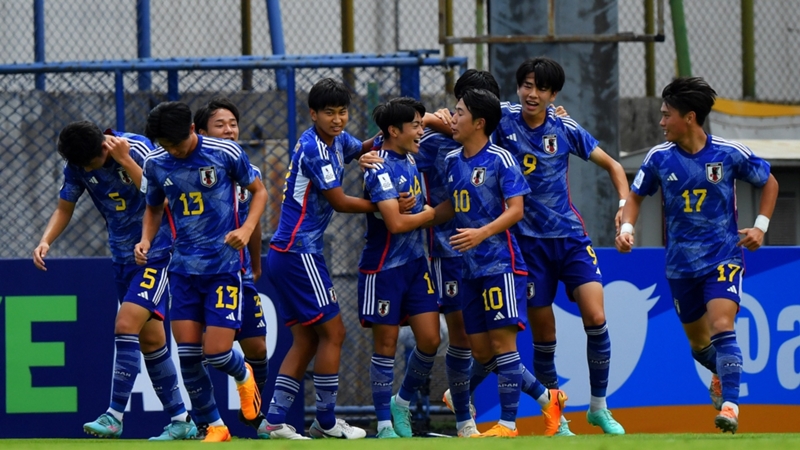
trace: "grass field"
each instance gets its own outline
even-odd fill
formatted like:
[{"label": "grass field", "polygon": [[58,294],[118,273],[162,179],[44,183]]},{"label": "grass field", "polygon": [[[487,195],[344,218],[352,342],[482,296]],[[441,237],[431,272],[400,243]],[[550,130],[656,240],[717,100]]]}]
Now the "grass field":
[{"label": "grass field", "polygon": [[[800,434],[753,434],[736,435],[708,434],[639,434],[620,436],[589,435],[564,438],[551,438],[526,436],[513,439],[479,439],[419,438],[395,440],[385,440],[367,439],[356,441],[329,440],[321,441],[265,441],[238,439],[220,445],[226,449],[310,449],[314,448],[328,450],[391,450],[395,449],[434,450],[488,449],[495,450],[514,450],[557,446],[559,450],[587,449],[608,450],[635,450],[712,449],[729,450],[733,449],[770,450],[800,448]],[[90,450],[113,449],[152,449],[156,448],[183,449],[196,449],[203,446],[202,442],[192,441],[157,443],[135,440],[53,439],[0,439],[0,449],[83,449]]]}]

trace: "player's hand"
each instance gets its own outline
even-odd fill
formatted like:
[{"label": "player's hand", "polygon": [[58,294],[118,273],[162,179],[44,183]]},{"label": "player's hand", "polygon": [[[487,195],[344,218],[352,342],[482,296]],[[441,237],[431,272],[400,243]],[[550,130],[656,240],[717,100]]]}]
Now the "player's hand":
[{"label": "player's hand", "polygon": [[620,253],[626,253],[631,252],[634,242],[634,236],[629,233],[624,233],[618,235],[615,240],[615,245],[617,249]]},{"label": "player's hand", "polygon": [[107,149],[112,158],[120,164],[124,161],[130,158],[130,145],[127,139],[120,138],[113,136],[107,136],[102,145]]},{"label": "player's hand", "polygon": [[134,248],[134,253],[135,261],[137,265],[145,265],[147,262],[147,254],[150,248],[150,241],[143,240],[136,244]]},{"label": "player's hand", "polygon": [[560,105],[556,107],[554,106],[556,105],[550,104],[555,107],[555,113],[558,117],[568,117],[569,115],[567,111],[564,107]]},{"label": "player's hand", "polygon": [[49,244],[42,242],[34,249],[33,254],[33,262],[37,268],[43,271],[47,271],[45,264],[44,259],[48,252],[50,247]]},{"label": "player's hand", "polygon": [[371,150],[360,157],[358,161],[360,169],[361,168],[363,172],[370,169],[374,169],[376,164],[384,163],[384,159],[379,157],[375,150]]},{"label": "player's hand", "polygon": [[423,205],[423,209],[422,213],[427,213],[431,214],[429,220],[422,225],[421,228],[429,228],[433,226],[434,218],[435,220],[436,214],[434,208],[429,205],[425,204],[427,205]]},{"label": "player's hand", "polygon": [[740,240],[737,244],[737,246],[746,248],[751,251],[754,251],[758,249],[762,246],[764,237],[764,233],[761,229],[753,227],[754,228],[746,228],[737,231],[742,236]]},{"label": "player's hand", "polygon": [[480,229],[468,228],[456,228],[457,234],[450,237],[450,244],[455,251],[464,252],[473,248],[480,244],[486,237]]},{"label": "player's hand", "polygon": [[414,196],[409,192],[401,192],[399,199],[398,197],[399,210],[401,214],[410,214],[412,209],[416,204],[416,196]]},{"label": "player's hand", "polygon": [[246,230],[241,228],[235,230],[228,233],[225,237],[224,243],[239,251],[246,246],[249,241],[250,235],[251,233]]},{"label": "player's hand", "polygon": [[260,279],[262,274],[262,270],[260,264],[258,266],[254,265],[251,264],[252,268],[251,266],[253,277],[253,281],[256,282]]},{"label": "player's hand", "polygon": [[449,126],[452,122],[452,117],[451,112],[446,108],[442,108],[444,109],[437,110],[433,115],[437,118],[442,121],[442,123]]}]

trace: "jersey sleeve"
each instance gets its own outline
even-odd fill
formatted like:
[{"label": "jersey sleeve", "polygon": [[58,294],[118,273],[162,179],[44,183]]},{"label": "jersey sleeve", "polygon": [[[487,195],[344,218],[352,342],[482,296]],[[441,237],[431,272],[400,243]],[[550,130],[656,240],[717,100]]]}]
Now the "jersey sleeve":
[{"label": "jersey sleeve", "polygon": [[162,205],[165,198],[165,193],[162,187],[155,177],[155,169],[152,161],[145,160],[143,170],[142,180],[140,190],[145,196],[147,205],[154,206]]},{"label": "jersey sleeve", "polygon": [[530,193],[531,191],[528,183],[524,177],[520,168],[516,161],[512,161],[513,164],[506,166],[498,160],[498,172],[500,176],[501,187],[504,199],[506,200],[513,197],[520,196]]},{"label": "jersey sleeve", "polygon": [[239,148],[240,151],[237,157],[231,159],[231,163],[230,172],[232,177],[236,183],[243,187],[247,187],[254,182],[256,178],[256,174],[251,165],[248,157],[245,151]]},{"label": "jersey sleeve", "polygon": [[631,189],[635,194],[642,196],[651,196],[657,192],[660,182],[655,166],[654,161],[655,157],[649,157],[651,158],[646,158],[636,175],[632,184]]},{"label": "jersey sleeve", "polygon": [[429,129],[428,129],[421,139],[419,151],[414,157],[417,168],[420,172],[427,172],[433,169],[439,151],[441,146],[441,140],[438,134]]},{"label": "jersey sleeve", "polygon": [[570,152],[584,160],[588,160],[592,152],[598,145],[598,140],[594,138],[591,134],[582,128],[579,124],[569,117],[564,117],[560,119],[564,127],[565,136],[570,145]]},{"label": "jersey sleeve", "polygon": [[385,166],[381,164],[376,169],[370,169],[364,173],[364,190],[369,193],[372,202],[377,203],[385,200],[396,199],[400,197],[395,187],[390,174]]},{"label": "jersey sleeve", "polygon": [[342,148],[344,160],[345,164],[349,163],[358,156],[358,155],[362,150],[363,145],[361,141],[346,132],[342,134],[343,139]]},{"label": "jersey sleeve", "polygon": [[72,203],[76,203],[84,191],[85,189],[79,178],[75,174],[74,169],[67,164],[65,164],[63,169],[64,181],[60,190],[59,197],[64,200]]},{"label": "jersey sleeve", "polygon": [[318,148],[314,145],[304,144],[298,151],[303,153],[300,156],[300,169],[303,175],[311,180],[313,184],[321,190],[326,190],[341,187],[341,183],[336,174],[336,169],[330,160],[322,157]]},{"label": "jersey sleeve", "polygon": [[748,152],[742,153],[737,153],[739,157],[735,168],[736,178],[747,182],[758,188],[763,187],[768,180],[770,173],[770,164],[766,161],[752,153],[748,147],[741,145]]}]

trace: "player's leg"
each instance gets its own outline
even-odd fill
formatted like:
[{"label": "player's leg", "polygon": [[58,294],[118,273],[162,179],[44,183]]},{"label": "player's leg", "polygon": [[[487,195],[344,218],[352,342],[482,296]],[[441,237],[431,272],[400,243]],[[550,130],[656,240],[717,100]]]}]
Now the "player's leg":
[{"label": "player's leg", "polygon": [[[257,390],[263,397],[263,389],[268,376],[268,362],[266,342],[266,324],[261,306],[261,300],[252,280],[243,280],[242,311],[242,325],[236,336],[245,358],[245,362],[252,368]],[[254,420],[247,420],[239,410],[239,420],[257,430],[265,418],[261,411]]]}]

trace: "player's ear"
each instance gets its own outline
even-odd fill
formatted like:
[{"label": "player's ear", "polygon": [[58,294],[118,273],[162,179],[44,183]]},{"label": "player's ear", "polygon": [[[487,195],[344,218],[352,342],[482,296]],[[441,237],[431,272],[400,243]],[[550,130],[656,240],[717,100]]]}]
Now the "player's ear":
[{"label": "player's ear", "polygon": [[486,121],[484,118],[479,118],[474,121],[475,128],[478,129],[482,129],[485,127]]},{"label": "player's ear", "polygon": [[312,122],[315,122],[316,124],[317,118],[317,112],[313,109],[309,109],[309,113],[312,120]]},{"label": "player's ear", "polygon": [[694,122],[696,122],[696,115],[694,111],[689,111],[685,116],[685,118],[687,122],[687,124]]}]

